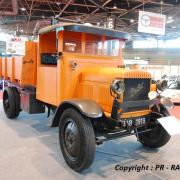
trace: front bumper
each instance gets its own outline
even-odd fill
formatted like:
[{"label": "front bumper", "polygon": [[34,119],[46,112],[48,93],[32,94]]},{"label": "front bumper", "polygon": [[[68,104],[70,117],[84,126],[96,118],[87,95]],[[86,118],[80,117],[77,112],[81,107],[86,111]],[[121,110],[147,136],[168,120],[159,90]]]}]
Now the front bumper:
[{"label": "front bumper", "polygon": [[173,103],[168,99],[163,98],[165,97],[159,97],[157,98],[152,100],[148,100],[132,101],[126,101],[122,103],[119,103],[117,99],[114,100],[112,109],[111,118],[116,119],[118,119],[123,113],[127,113],[127,111],[129,108],[133,111],[131,112],[136,112],[137,110],[136,111],[137,107],[139,110],[143,110],[144,107],[147,107],[149,110],[149,107],[156,105],[162,104],[163,106],[168,107],[173,106]]},{"label": "front bumper", "polygon": [[158,98],[151,100],[147,100],[133,101],[129,101],[121,103],[118,108],[121,109],[122,109],[123,113],[124,112],[129,108],[145,107],[148,106],[156,105],[160,104],[161,100],[160,98]]}]

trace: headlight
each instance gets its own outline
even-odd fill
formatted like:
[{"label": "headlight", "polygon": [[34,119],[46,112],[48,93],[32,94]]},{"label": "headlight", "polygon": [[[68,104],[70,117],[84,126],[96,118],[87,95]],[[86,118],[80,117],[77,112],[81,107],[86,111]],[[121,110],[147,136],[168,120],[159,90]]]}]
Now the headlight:
[{"label": "headlight", "polygon": [[155,91],[150,91],[148,94],[148,96],[150,100],[155,99],[158,95],[159,94]]},{"label": "headlight", "polygon": [[114,80],[113,80],[110,87],[112,92],[114,92],[114,93],[119,95],[123,93],[125,90],[125,86],[123,81],[121,80],[116,79]]},{"label": "headlight", "polygon": [[157,88],[158,90],[163,91],[166,89],[167,89],[168,85],[167,86],[167,81],[165,80],[160,80],[156,82]]}]

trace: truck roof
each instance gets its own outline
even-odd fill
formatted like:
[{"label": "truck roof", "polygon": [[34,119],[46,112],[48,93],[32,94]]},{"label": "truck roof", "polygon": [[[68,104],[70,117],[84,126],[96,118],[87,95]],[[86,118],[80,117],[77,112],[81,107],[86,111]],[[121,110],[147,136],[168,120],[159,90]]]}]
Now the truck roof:
[{"label": "truck roof", "polygon": [[100,27],[93,26],[81,24],[69,23],[59,23],[54,25],[48,26],[39,30],[39,34],[42,34],[53,31],[59,32],[60,31],[65,31],[82,32],[92,34],[98,35],[102,35],[110,37],[118,38],[126,40],[128,40],[132,37],[127,33],[116,30],[109,29]]}]

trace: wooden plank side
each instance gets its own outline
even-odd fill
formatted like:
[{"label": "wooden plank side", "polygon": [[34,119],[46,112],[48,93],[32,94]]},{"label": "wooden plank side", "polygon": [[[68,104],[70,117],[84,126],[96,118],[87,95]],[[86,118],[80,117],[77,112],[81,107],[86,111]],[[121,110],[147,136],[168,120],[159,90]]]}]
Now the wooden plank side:
[{"label": "wooden plank side", "polygon": [[37,76],[36,78],[37,70],[37,44],[36,42],[32,42],[28,41],[25,45],[25,55],[22,59],[22,61],[21,66],[22,64],[21,73],[21,79],[20,84],[23,86],[36,86],[36,82]]},{"label": "wooden plank side", "polygon": [[17,57],[15,57],[14,62],[14,77],[15,81],[16,81],[20,82],[21,80],[22,69],[22,65],[23,57],[21,56]]}]

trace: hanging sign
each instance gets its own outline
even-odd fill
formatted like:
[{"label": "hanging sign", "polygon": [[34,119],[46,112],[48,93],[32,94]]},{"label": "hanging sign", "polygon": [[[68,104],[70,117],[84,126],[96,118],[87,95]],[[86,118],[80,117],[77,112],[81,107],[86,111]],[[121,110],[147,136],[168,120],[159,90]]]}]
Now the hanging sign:
[{"label": "hanging sign", "polygon": [[21,39],[23,38],[17,37],[12,38],[10,41],[7,42],[7,54],[12,54],[21,55],[25,55],[25,40]]},{"label": "hanging sign", "polygon": [[139,11],[139,15],[138,28],[138,32],[141,32],[154,34],[161,35],[165,35],[165,31],[166,17],[165,15],[154,13],[143,11]]},{"label": "hanging sign", "polygon": [[112,29],[114,29],[115,25],[114,21],[115,21],[113,17],[108,17],[107,20],[107,28]]}]

